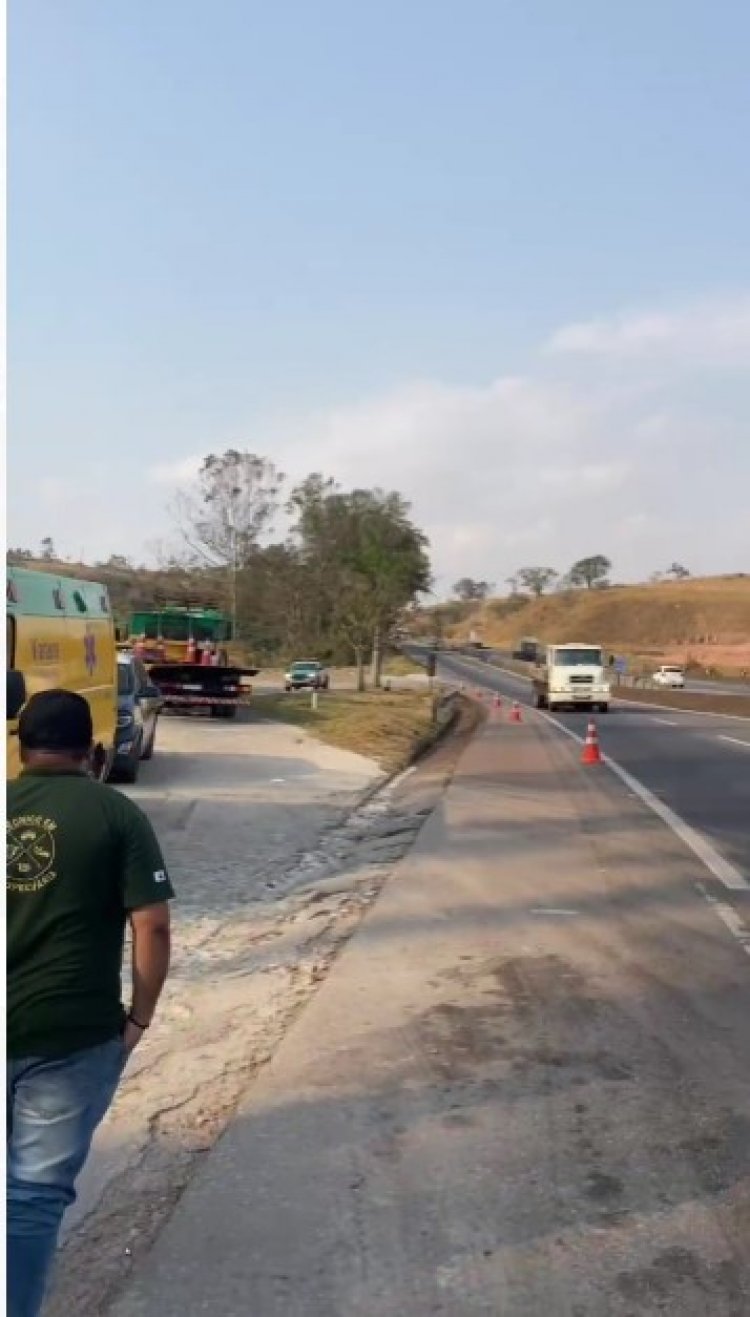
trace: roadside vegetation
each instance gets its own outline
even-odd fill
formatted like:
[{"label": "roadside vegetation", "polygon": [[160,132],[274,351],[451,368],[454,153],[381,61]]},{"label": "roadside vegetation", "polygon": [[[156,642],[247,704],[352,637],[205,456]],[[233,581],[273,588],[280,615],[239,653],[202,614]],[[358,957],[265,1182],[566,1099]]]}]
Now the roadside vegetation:
[{"label": "roadside vegetation", "polygon": [[322,741],[373,759],[388,771],[407,764],[419,746],[432,732],[432,698],[428,691],[380,691],[346,691],[321,692],[318,697],[318,708],[313,710],[311,694],[307,691],[294,695],[282,693],[258,693],[253,697],[252,711],[255,715],[289,723],[303,729]]},{"label": "roadside vegetation", "polygon": [[[408,607],[431,586],[427,539],[411,519],[409,505],[398,492],[376,489],[345,490],[318,472],[290,489],[272,462],[251,452],[231,450],[206,456],[192,488],[176,495],[170,512],[180,546],[171,554],[161,550],[162,564],[156,572],[135,566],[120,554],[90,565],[59,562],[51,539],[44,539],[37,555],[22,547],[9,550],[8,559],[16,564],[96,578],[109,586],[117,621],[124,625],[130,612],[157,602],[214,604],[232,617],[238,650],[248,662],[267,669],[300,657],[313,657],[327,664],[355,663],[359,690],[365,688],[368,663],[373,686],[380,686],[386,643]],[[289,529],[282,540],[273,536],[279,520]]]}]

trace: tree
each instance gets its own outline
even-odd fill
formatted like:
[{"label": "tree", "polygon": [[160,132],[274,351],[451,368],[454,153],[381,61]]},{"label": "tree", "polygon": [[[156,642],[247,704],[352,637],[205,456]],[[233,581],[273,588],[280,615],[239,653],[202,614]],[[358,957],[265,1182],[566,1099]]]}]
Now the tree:
[{"label": "tree", "polygon": [[118,554],[113,554],[104,562],[96,565],[116,571],[133,571],[132,564],[126,556]]},{"label": "tree", "polygon": [[492,589],[491,583],[483,580],[475,580],[464,576],[453,586],[452,593],[464,602],[483,601],[487,598]]},{"label": "tree", "polygon": [[666,571],[665,575],[673,577],[676,580],[683,580],[689,577],[690,573],[688,569],[678,562],[673,562],[669,569]]},{"label": "tree", "polygon": [[54,543],[52,538],[48,536],[42,539],[40,548],[41,552],[41,558],[45,561],[51,561],[56,559],[56,555]]},{"label": "tree", "polygon": [[569,576],[571,584],[577,586],[585,585],[589,589],[600,586],[604,584],[612,565],[609,559],[603,555],[599,554],[584,558],[576,562],[570,570]]},{"label": "tree", "polygon": [[256,548],[262,535],[270,529],[277,509],[283,478],[272,462],[247,451],[229,449],[223,455],[210,454],[204,459],[193,490],[176,496],[175,511],[185,542],[197,561],[209,566],[222,569],[227,583],[233,622],[236,631],[238,574]]},{"label": "tree", "polygon": [[547,588],[557,578],[557,573],[554,569],[542,567],[528,567],[519,570],[518,577],[522,585],[536,597],[542,596]]},{"label": "tree", "polygon": [[7,560],[11,563],[23,562],[32,560],[34,556],[33,552],[29,549],[20,547],[16,548],[8,548],[6,554]]},{"label": "tree", "polygon": [[409,506],[399,494],[373,490],[356,490],[345,494],[332,482],[315,475],[293,492],[291,505],[296,511],[295,534],[310,582],[316,585],[319,618],[323,616],[333,641],[343,640],[355,657],[358,673],[358,689],[364,689],[364,667],[366,651],[372,646],[374,683],[379,685],[383,637],[396,625],[402,611],[430,585],[430,569],[426,552],[427,540],[409,519]]},{"label": "tree", "polygon": [[516,573],[506,578],[506,583],[510,586],[511,596],[512,597],[516,596],[519,591],[520,581],[518,573]]}]

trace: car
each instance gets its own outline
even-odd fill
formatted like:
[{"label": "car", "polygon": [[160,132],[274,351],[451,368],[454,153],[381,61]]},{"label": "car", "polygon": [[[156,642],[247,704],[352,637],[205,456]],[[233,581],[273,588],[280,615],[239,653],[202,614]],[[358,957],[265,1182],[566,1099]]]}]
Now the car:
[{"label": "car", "polygon": [[131,784],[137,781],[141,760],[150,760],[154,752],[158,718],[162,705],[161,692],[151,681],[144,663],[132,653],[119,652],[117,658],[118,695],[117,725],[115,739],[115,754],[111,778]]},{"label": "car", "polygon": [[316,690],[329,690],[330,679],[328,673],[322,664],[316,660],[300,660],[293,663],[285,675],[285,690],[289,692],[306,688]]},{"label": "car", "polygon": [[667,688],[680,689],[684,689],[685,685],[685,675],[682,667],[675,665],[662,665],[653,673],[652,678],[654,684]]}]

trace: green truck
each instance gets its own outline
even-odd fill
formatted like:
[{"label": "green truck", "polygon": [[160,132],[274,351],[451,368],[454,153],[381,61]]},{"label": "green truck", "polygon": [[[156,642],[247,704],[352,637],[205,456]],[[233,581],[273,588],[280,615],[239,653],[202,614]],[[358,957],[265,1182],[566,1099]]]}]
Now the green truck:
[{"label": "green truck", "polygon": [[248,679],[254,677],[260,669],[230,664],[227,648],[233,636],[230,619],[212,604],[165,603],[134,611],[129,618],[126,637],[120,648],[128,648],[147,665],[153,682],[158,686],[164,701],[164,707],[186,711],[205,710],[214,718],[235,718],[238,707],[249,702],[252,692]]}]

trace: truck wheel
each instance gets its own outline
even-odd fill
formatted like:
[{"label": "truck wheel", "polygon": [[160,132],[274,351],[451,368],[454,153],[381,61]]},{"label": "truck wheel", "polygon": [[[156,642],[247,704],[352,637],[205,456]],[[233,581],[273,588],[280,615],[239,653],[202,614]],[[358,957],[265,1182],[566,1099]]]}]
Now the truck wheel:
[{"label": "truck wheel", "polygon": [[542,710],[546,708],[546,700],[544,696],[540,694],[535,695],[535,708]]},{"label": "truck wheel", "polygon": [[609,703],[600,703],[598,707],[600,714],[607,714],[609,710]]}]

